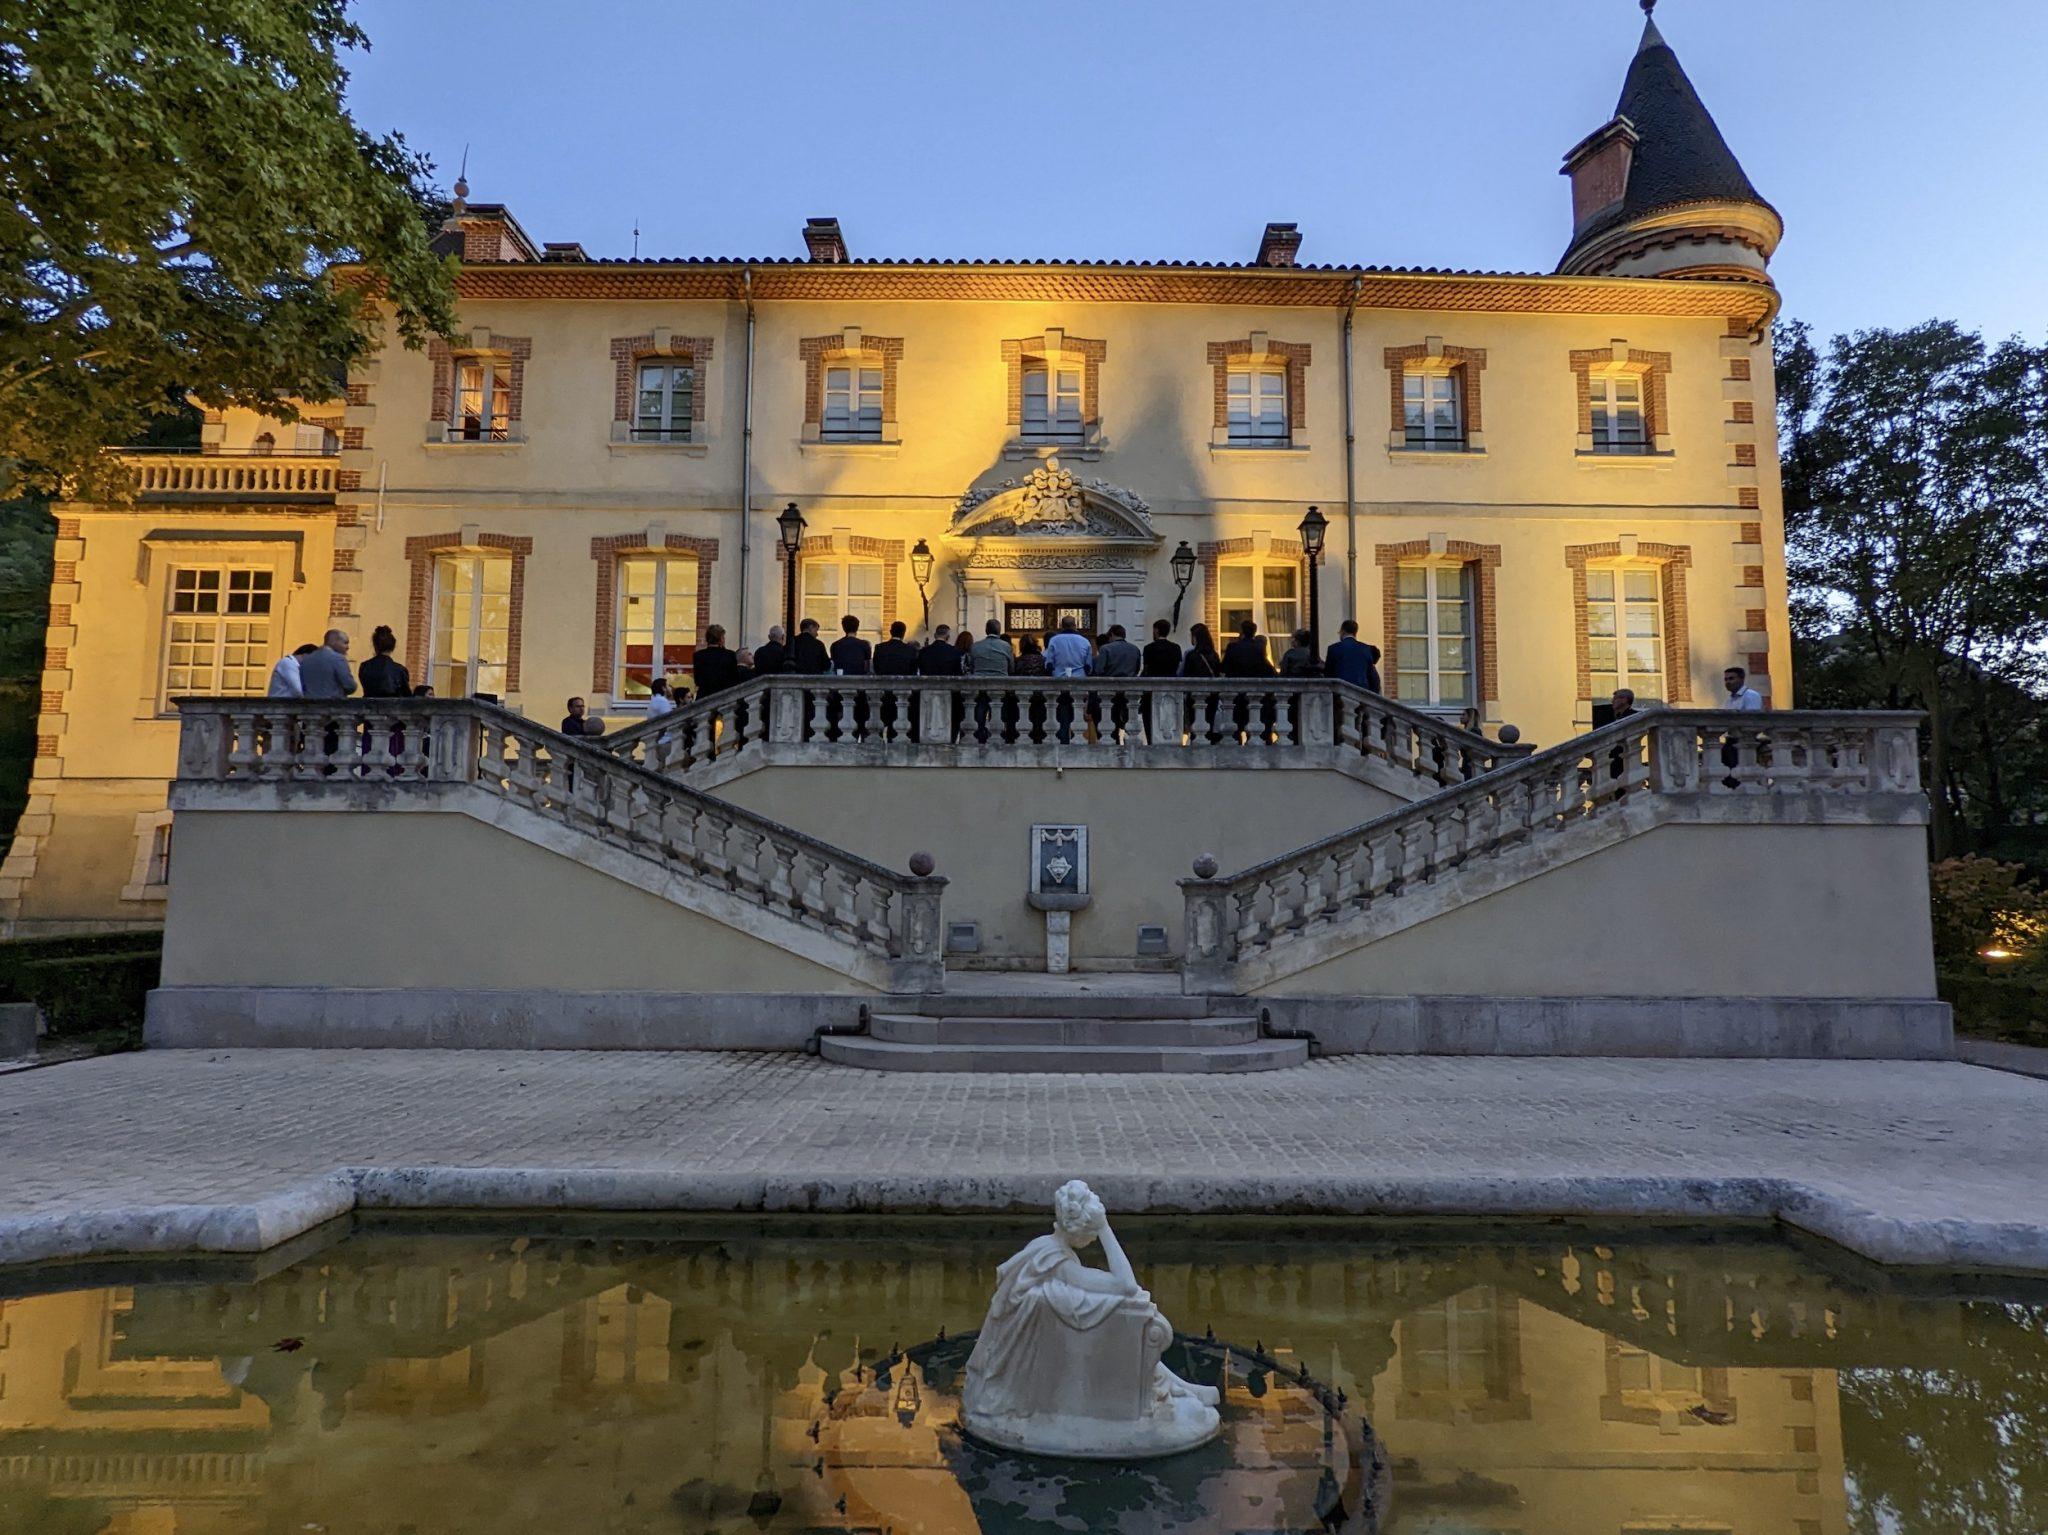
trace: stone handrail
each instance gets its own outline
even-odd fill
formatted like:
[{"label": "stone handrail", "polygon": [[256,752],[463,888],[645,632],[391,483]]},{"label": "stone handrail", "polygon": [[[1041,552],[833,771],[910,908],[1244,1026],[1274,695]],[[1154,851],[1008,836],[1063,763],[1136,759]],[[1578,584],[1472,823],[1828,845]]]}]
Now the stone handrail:
[{"label": "stone handrail", "polygon": [[245,496],[275,494],[332,494],[336,490],[338,461],[334,456],[290,453],[239,455],[180,455],[124,453],[119,456],[136,477],[137,490],[143,494],[180,493]]},{"label": "stone handrail", "polygon": [[993,677],[843,677],[782,674],[687,703],[669,715],[624,728],[603,738],[604,749],[663,774],[681,775],[707,762],[776,747],[847,748],[843,753],[816,749],[804,760],[888,763],[892,748],[941,748],[937,759],[956,766],[995,760],[1014,766],[1018,749],[1057,748],[1064,759],[1119,756],[1141,749],[1168,756],[1192,749],[1257,750],[1271,761],[1307,760],[1299,748],[1319,748],[1341,759],[1376,759],[1437,786],[1461,783],[1528,756],[1530,748],[1498,742],[1445,723],[1422,710],[1331,679],[1164,679]]},{"label": "stone handrail", "polygon": [[902,874],[655,773],[498,707],[473,700],[316,701],[217,697],[177,699],[181,715],[178,783],[361,783],[370,785],[467,784],[734,895],[743,902],[850,945],[870,962],[872,977],[899,991],[942,990],[941,876]]},{"label": "stone handrail", "polygon": [[1627,807],[1685,800],[1753,801],[1757,797],[1919,795],[1918,714],[1907,712],[1735,712],[1653,710],[1638,714],[1235,874],[1217,877],[1213,860],[1198,862],[1195,878],[1180,879],[1185,901],[1184,984],[1189,991],[1230,990],[1240,960],[1266,957],[1364,912],[1414,895],[1460,867],[1540,842],[1578,824],[1618,815]]}]

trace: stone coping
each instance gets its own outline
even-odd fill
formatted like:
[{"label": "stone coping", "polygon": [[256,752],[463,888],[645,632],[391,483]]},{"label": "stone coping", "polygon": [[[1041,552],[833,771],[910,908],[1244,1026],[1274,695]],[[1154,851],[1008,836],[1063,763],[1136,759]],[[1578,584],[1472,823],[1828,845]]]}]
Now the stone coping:
[{"label": "stone coping", "polygon": [[1066,1078],[862,1073],[786,1056],[269,1050],[153,1052],[26,1071],[0,1081],[0,1265],[130,1254],[259,1253],[353,1211],[904,1213],[1041,1214],[1052,1186],[1085,1176],[1120,1213],[1772,1220],[1887,1265],[2048,1273],[2048,1196],[2034,1171],[2048,1142],[2048,1084],[1955,1063],[1348,1058],[1247,1077]]}]

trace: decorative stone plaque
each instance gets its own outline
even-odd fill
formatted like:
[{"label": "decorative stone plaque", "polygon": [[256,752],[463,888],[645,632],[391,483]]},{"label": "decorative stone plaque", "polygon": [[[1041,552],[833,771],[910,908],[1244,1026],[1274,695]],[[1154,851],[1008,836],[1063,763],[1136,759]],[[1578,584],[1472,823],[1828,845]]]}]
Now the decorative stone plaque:
[{"label": "decorative stone plaque", "polygon": [[1038,909],[1072,909],[1085,904],[1089,891],[1087,826],[1039,824],[1031,828],[1030,898]]}]

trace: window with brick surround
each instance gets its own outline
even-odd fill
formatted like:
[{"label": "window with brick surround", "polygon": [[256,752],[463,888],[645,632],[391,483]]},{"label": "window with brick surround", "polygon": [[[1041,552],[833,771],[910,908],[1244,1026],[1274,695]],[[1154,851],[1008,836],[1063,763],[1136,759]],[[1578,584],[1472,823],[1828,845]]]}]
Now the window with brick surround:
[{"label": "window with brick surround", "polygon": [[801,556],[801,601],[799,619],[816,619],[828,643],[839,636],[841,619],[849,613],[858,619],[862,634],[879,639],[883,630],[884,568],[882,561],[834,553],[806,553]]},{"label": "window with brick surround", "polygon": [[1218,646],[1236,637],[1240,623],[1248,617],[1258,624],[1260,634],[1268,637],[1270,650],[1275,637],[1289,637],[1300,624],[1301,567],[1298,561],[1282,559],[1235,561],[1218,566]]},{"label": "window with brick surround", "polygon": [[1398,674],[1395,695],[1402,700],[1435,707],[1464,709],[1480,703],[1476,686],[1479,673],[1475,618],[1475,565],[1470,561],[1405,563],[1396,569],[1396,626],[1394,667]]},{"label": "window with brick surround", "polygon": [[1230,444],[1247,446],[1286,445],[1290,439],[1288,371],[1284,362],[1260,364],[1248,360],[1229,364],[1226,373],[1227,433]]},{"label": "window with brick surround", "polygon": [[1644,406],[1643,378],[1639,374],[1617,370],[1608,370],[1589,375],[1592,452],[1611,454],[1641,454],[1650,450]]},{"label": "window with brick surround", "polygon": [[1603,699],[1617,688],[1629,688],[1642,700],[1666,698],[1665,616],[1658,568],[1647,563],[1588,567],[1586,574],[1586,629],[1587,657],[1593,699]]},{"label": "window with brick surround", "polygon": [[513,560],[509,554],[457,551],[434,557],[430,680],[437,696],[460,698],[476,693],[507,695],[511,626]]},{"label": "window with brick surround", "polygon": [[1389,450],[1416,452],[1477,452],[1482,442],[1481,384],[1487,361],[1486,349],[1445,344],[1440,337],[1431,337],[1419,344],[1384,348],[1383,358],[1390,384]]},{"label": "window with brick surround", "polygon": [[167,584],[161,698],[198,695],[260,695],[266,691],[272,663],[272,612],[274,572],[267,567],[231,566],[175,566]]},{"label": "window with brick surround", "polygon": [[1080,442],[1084,433],[1082,368],[1041,360],[1026,362],[1023,373],[1021,434],[1025,439]]},{"label": "window with brick surround", "polygon": [[884,408],[884,370],[879,364],[867,366],[850,359],[825,367],[823,386],[823,412],[820,427],[821,440],[829,442],[880,441],[883,436]]},{"label": "window with brick surround", "polygon": [[618,560],[614,647],[615,675],[609,688],[614,699],[622,702],[643,701],[650,696],[652,678],[685,672],[693,658],[697,631],[699,564],[694,556],[651,553],[624,555]]},{"label": "window with brick surround", "polygon": [[481,354],[458,354],[454,360],[455,383],[449,427],[451,438],[462,441],[505,441],[509,439],[512,391],[510,365],[501,359]]},{"label": "window with brick surround", "polygon": [[1454,371],[1412,368],[1405,371],[1403,383],[1404,400],[1403,425],[1406,447],[1418,451],[1463,451],[1466,446],[1460,383]]},{"label": "window with brick surround", "polygon": [[695,417],[696,371],[691,360],[648,357],[638,362],[635,407],[631,436],[634,441],[667,442],[689,442]]}]

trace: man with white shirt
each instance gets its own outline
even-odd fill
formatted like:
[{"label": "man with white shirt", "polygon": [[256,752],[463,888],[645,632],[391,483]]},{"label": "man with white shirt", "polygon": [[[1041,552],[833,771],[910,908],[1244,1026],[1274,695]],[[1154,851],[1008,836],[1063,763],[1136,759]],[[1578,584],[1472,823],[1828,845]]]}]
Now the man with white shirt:
[{"label": "man with white shirt", "polygon": [[302,698],[304,693],[300,662],[301,658],[318,650],[319,646],[307,643],[280,659],[273,668],[266,695],[275,698]]},{"label": "man with white shirt", "polygon": [[1761,712],[1764,708],[1763,700],[1756,690],[1746,686],[1746,669],[1731,666],[1724,671],[1724,684],[1728,694],[1725,707],[1737,712]]},{"label": "man with white shirt", "polygon": [[[1059,630],[1046,641],[1045,657],[1049,673],[1056,679],[1072,679],[1088,675],[1093,668],[1094,648],[1086,637],[1079,632],[1074,614],[1061,616]],[[1062,691],[1056,706],[1057,738],[1062,745],[1071,741],[1074,712],[1073,695]]]}]

